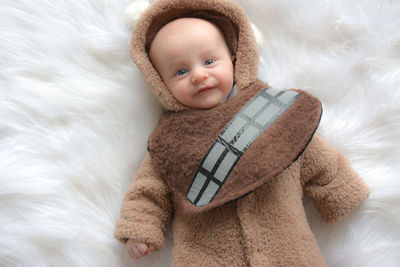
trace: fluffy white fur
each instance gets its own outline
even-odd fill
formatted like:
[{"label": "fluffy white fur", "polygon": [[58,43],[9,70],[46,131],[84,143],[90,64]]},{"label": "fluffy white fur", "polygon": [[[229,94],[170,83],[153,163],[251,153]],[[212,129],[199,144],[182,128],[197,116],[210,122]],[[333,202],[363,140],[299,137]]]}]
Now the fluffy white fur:
[{"label": "fluffy white fur", "polygon": [[[138,261],[130,260],[122,245],[112,238],[114,223],[119,214],[121,199],[144,155],[147,137],[157,120],[160,107],[147,90],[141,77],[130,58],[128,48],[130,33],[122,21],[123,10],[130,1],[85,0],[77,1],[16,0],[0,1],[0,266],[169,266],[172,243],[170,230],[166,248]],[[341,223],[334,225],[324,224],[308,198],[304,200],[310,222],[328,266],[399,266],[400,256],[400,2],[387,0],[377,1],[325,1],[239,0],[253,22],[260,30],[264,39],[260,54],[261,62],[259,77],[280,88],[304,88],[320,98],[324,104],[324,112],[319,133],[345,154],[370,187],[372,192],[369,199]]]}]

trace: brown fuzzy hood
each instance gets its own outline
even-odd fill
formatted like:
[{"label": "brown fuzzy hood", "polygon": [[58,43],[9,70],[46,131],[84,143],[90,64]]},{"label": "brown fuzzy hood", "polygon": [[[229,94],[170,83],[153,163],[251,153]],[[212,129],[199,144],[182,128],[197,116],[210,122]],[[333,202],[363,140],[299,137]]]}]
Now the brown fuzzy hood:
[{"label": "brown fuzzy hood", "polygon": [[196,17],[208,20],[216,24],[223,32],[231,53],[235,56],[235,78],[238,91],[243,90],[255,81],[257,77],[258,67],[258,50],[254,34],[249,21],[245,13],[240,6],[233,2],[225,0],[159,0],[150,5],[143,13],[139,19],[133,31],[130,50],[133,60],[141,72],[152,91],[162,105],[166,110],[177,111],[188,109],[188,107],[178,102],[168,90],[158,73],[151,62],[148,53],[149,47],[157,32],[167,23],[175,19],[183,17]]}]

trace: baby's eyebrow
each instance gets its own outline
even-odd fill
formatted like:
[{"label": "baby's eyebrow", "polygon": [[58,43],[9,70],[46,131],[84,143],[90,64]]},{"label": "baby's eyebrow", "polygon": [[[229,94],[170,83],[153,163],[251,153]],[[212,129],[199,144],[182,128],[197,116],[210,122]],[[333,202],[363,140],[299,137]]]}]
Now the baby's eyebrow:
[{"label": "baby's eyebrow", "polygon": [[187,66],[187,65],[184,61],[178,60],[174,61],[173,61],[169,63],[169,68],[172,69],[177,69],[186,68]]},{"label": "baby's eyebrow", "polygon": [[184,66],[185,64],[185,62],[181,60],[172,60],[169,62],[169,66],[172,67]]},{"label": "baby's eyebrow", "polygon": [[180,69],[185,68],[184,65],[180,64],[172,64],[169,66],[169,70],[174,71],[176,71]]}]

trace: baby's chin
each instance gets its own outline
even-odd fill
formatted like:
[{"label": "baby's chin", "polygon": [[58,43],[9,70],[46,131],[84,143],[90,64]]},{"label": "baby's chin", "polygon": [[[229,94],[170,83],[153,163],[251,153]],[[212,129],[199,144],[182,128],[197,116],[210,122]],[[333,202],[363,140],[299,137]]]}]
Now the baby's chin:
[{"label": "baby's chin", "polygon": [[194,108],[203,109],[209,109],[214,107],[226,101],[226,97],[222,94],[219,92],[213,92],[209,91],[211,92],[203,92],[202,95],[198,95],[196,101],[193,106]]},{"label": "baby's chin", "polygon": [[221,99],[219,98],[209,98],[205,101],[203,101],[196,103],[196,107],[194,108],[203,109],[209,109],[214,107],[220,104],[221,103]]}]

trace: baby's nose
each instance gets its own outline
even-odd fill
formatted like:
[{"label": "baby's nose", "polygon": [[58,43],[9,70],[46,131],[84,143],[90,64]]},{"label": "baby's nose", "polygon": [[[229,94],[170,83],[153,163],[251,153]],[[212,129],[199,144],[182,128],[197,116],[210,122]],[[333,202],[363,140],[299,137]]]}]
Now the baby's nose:
[{"label": "baby's nose", "polygon": [[192,83],[198,83],[203,81],[207,79],[208,77],[208,73],[205,69],[201,68],[197,68],[192,71],[191,79],[192,77]]}]

